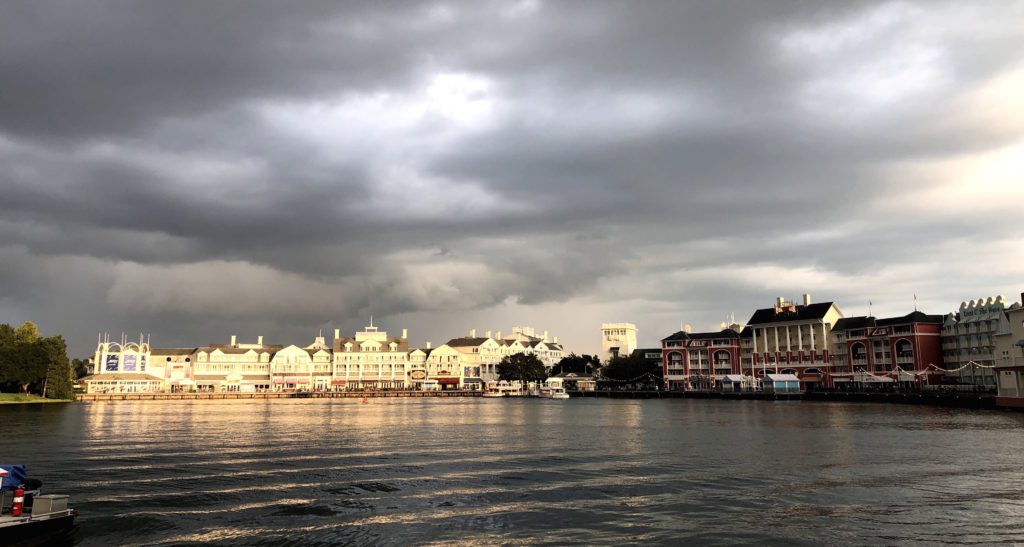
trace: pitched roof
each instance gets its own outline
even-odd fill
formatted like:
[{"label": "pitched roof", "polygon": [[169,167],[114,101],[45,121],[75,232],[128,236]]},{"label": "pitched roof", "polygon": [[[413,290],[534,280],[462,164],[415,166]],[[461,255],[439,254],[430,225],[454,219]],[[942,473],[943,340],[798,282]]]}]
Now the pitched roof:
[{"label": "pitched roof", "polygon": [[775,307],[760,309],[756,310],[748,322],[749,325],[794,321],[800,321],[820,319],[824,318],[833,305],[833,302],[825,302],[815,303],[808,305],[800,305],[794,306],[795,311],[791,311],[787,308],[777,312]]},{"label": "pitched roof", "polygon": [[717,332],[710,332],[688,333],[685,331],[679,331],[662,340],[663,341],[690,340],[724,339],[725,338],[732,339],[739,338],[741,334],[732,329],[727,328]]},{"label": "pitched roof", "polygon": [[447,345],[451,347],[463,347],[478,346],[489,340],[489,338],[483,337],[464,337],[448,340]]},{"label": "pitched roof", "polygon": [[875,326],[875,318],[867,316],[858,316],[854,317],[842,318],[836,321],[836,323],[831,330],[837,331],[841,331],[859,329]]},{"label": "pitched roof", "polygon": [[946,317],[942,315],[929,315],[919,311],[915,311],[903,316],[878,319],[870,316],[861,316],[838,319],[832,330],[841,330],[839,331],[867,328],[867,327],[905,325],[919,323],[942,324]]},{"label": "pitched roof", "polygon": [[921,323],[942,324],[945,318],[943,315],[929,315],[916,310],[905,316],[881,319],[877,321],[877,326],[899,325],[906,324]]}]

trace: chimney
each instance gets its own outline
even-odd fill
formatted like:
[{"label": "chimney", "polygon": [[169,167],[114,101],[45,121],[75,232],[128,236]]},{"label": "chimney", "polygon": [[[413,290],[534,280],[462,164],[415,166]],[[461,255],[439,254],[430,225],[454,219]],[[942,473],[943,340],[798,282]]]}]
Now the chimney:
[{"label": "chimney", "polygon": [[232,335],[231,337],[230,344],[232,347],[236,347],[237,345],[237,337],[236,335]]},{"label": "chimney", "polygon": [[777,297],[776,303],[776,307],[778,308],[782,308],[784,302],[784,298],[780,296],[781,297]]},{"label": "chimney", "polygon": [[686,333],[690,333],[691,331],[691,326],[690,324],[686,324],[684,328],[684,330]]},{"label": "chimney", "polygon": [[803,305],[808,307],[811,303],[811,297],[809,293],[805,293],[804,295],[803,293]]},{"label": "chimney", "polygon": [[543,333],[543,341],[547,341],[549,337],[549,333],[546,329]]},{"label": "chimney", "polygon": [[257,344],[261,346],[263,345],[263,336],[261,335],[257,337]]},{"label": "chimney", "polygon": [[558,344],[558,338],[556,335],[553,339],[553,343]]},{"label": "chimney", "polygon": [[471,338],[475,338],[476,336],[476,330],[475,328],[469,330],[469,337]]},{"label": "chimney", "polygon": [[407,339],[408,337],[407,333],[407,329],[403,328],[402,331],[402,339]]},{"label": "chimney", "polygon": [[430,341],[427,341],[426,344],[426,349],[431,349],[432,347],[432,345]]},{"label": "chimney", "polygon": [[490,338],[491,336],[491,331],[487,331],[487,335],[486,338]]},{"label": "chimney", "polygon": [[[495,338],[500,340],[501,338],[501,331],[497,331]],[[1024,293],[1022,293],[1022,296],[1024,296]]]}]

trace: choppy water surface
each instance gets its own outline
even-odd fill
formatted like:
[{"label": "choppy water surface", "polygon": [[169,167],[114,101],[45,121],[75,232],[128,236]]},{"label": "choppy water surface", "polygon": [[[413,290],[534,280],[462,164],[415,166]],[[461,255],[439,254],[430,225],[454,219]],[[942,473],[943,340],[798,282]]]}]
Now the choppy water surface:
[{"label": "choppy water surface", "polygon": [[77,545],[296,545],[460,543],[559,544],[616,544],[627,542],[726,544],[851,544],[1024,542],[1024,419],[1023,415],[907,406],[698,400],[445,400],[319,400],[118,402],[0,409],[5,440],[2,461],[25,462],[50,493],[68,493],[80,511]]}]

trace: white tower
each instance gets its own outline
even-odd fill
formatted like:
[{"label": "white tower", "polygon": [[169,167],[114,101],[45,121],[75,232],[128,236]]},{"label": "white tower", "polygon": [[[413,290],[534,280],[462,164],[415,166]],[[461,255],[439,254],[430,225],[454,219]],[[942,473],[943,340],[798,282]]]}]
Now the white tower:
[{"label": "white tower", "polygon": [[637,348],[637,328],[635,324],[629,323],[604,323],[601,325],[602,333],[602,354],[605,359],[609,359],[618,356],[628,356]]}]

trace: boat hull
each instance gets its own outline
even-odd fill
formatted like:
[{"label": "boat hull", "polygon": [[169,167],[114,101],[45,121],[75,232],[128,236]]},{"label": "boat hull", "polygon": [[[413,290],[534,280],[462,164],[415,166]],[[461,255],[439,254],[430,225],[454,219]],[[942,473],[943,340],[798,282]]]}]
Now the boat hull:
[{"label": "boat hull", "polygon": [[34,546],[51,545],[60,546],[65,545],[69,546],[73,544],[75,527],[74,522],[77,511],[69,511],[67,515],[63,516],[38,520],[30,520],[26,522],[0,527],[0,544],[7,546],[27,547]]}]

